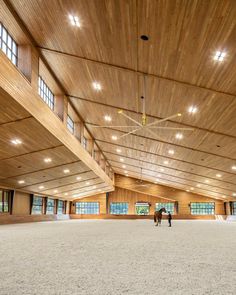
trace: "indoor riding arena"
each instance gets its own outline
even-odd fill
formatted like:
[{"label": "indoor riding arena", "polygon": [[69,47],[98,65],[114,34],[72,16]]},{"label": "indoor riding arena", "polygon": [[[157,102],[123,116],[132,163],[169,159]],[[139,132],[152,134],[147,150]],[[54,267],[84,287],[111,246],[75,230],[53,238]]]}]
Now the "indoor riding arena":
[{"label": "indoor riding arena", "polygon": [[236,49],[236,0],[0,0],[0,295],[236,295]]}]

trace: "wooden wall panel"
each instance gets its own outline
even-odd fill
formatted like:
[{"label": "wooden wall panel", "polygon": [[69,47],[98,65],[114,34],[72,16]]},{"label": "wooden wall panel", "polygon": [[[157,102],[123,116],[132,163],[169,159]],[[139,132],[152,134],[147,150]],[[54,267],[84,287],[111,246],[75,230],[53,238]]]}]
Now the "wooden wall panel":
[{"label": "wooden wall panel", "polygon": [[[110,210],[110,202],[128,202],[129,206],[128,215],[135,215],[135,202],[148,202],[151,204],[150,209],[150,214],[154,214],[153,213],[155,209],[155,204],[159,202],[168,202],[168,198],[170,202],[178,201],[178,217],[190,218],[192,219],[190,211],[190,202],[215,202],[215,215],[225,215],[224,203],[223,201],[210,198],[203,196],[197,195],[183,191],[166,187],[162,187],[162,191],[157,192],[155,197],[152,190],[150,194],[122,188],[117,186],[114,191],[109,193],[108,201],[107,206],[107,214]],[[77,200],[78,201],[82,201],[89,202],[96,201],[100,202],[101,198],[100,195],[95,196],[97,195]],[[104,210],[101,210],[100,214],[106,213],[105,207]],[[75,214],[75,209],[70,213]]]},{"label": "wooden wall panel", "polygon": [[110,193],[109,194],[108,205],[109,203],[109,212],[110,210],[110,203],[115,202],[127,202],[129,203],[128,214],[135,214],[135,203],[138,202],[148,202],[151,204],[150,209],[150,214],[153,214],[155,210],[155,203],[160,202],[166,202],[166,200],[161,198],[154,197],[149,195],[136,192],[116,187],[115,191]]},{"label": "wooden wall panel", "polygon": [[[158,197],[151,196],[147,194],[144,194],[116,187],[114,192],[109,193],[109,204],[112,202],[129,202],[129,214],[135,214],[135,203],[141,201],[147,202],[151,203],[150,214],[153,214],[155,207],[155,203],[162,202],[168,202],[167,200],[162,198]],[[170,198],[178,200],[179,213],[178,214],[182,215],[186,215],[190,214],[190,208],[189,206],[190,202],[215,202],[216,208],[215,214],[224,215],[224,202],[216,200],[201,196],[197,196],[193,194],[189,194],[176,190],[170,193],[170,191],[166,189],[166,196]]]},{"label": "wooden wall panel", "polygon": [[29,215],[30,213],[30,194],[24,193],[19,191],[15,191],[13,202],[13,207],[12,214],[15,215]]}]

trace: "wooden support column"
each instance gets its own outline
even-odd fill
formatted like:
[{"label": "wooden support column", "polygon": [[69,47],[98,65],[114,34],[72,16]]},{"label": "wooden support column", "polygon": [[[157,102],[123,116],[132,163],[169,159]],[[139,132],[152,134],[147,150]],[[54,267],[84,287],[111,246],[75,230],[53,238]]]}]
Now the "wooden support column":
[{"label": "wooden support column", "polygon": [[27,79],[30,83],[31,82],[32,74],[32,46],[30,45],[20,45],[18,48],[18,67],[19,69]]},{"label": "wooden support column", "polygon": [[63,122],[65,126],[67,125],[67,121],[68,109],[68,99],[65,95],[64,97],[63,112]]},{"label": "wooden support column", "polygon": [[43,214],[46,215],[47,209],[47,203],[48,197],[44,197],[43,200]]},{"label": "wooden support column", "polygon": [[102,156],[100,159],[100,166],[105,172],[105,167],[106,163],[104,158]]},{"label": "wooden support column", "polygon": [[84,136],[84,127],[85,129],[83,122],[80,122],[79,125],[79,136],[81,144]]},{"label": "wooden support column", "polygon": [[54,111],[63,122],[67,122],[66,121],[67,114],[66,116],[64,112],[65,104],[67,105],[66,101],[65,100],[65,96],[63,95],[57,95],[56,94],[55,99]]},{"label": "wooden support column", "polygon": [[31,65],[32,69],[31,80],[31,85],[34,91],[38,96],[38,88],[39,70],[39,54],[35,48],[32,48],[31,53]]},{"label": "wooden support column", "polygon": [[94,145],[95,141],[92,139],[88,139],[87,147],[87,151],[91,154],[89,155],[93,155],[94,149]]}]

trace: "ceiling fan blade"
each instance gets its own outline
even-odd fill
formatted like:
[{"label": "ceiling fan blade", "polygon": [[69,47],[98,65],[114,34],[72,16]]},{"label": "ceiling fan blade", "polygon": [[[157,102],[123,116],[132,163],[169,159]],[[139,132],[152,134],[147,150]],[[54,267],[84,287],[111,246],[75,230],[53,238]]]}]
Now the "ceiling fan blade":
[{"label": "ceiling fan blade", "polygon": [[176,114],[163,119],[157,120],[153,122],[146,125],[148,127],[158,124],[162,122],[163,122],[167,121],[176,117],[180,117],[182,115],[179,113]]},{"label": "ceiling fan blade", "polygon": [[137,184],[139,185],[135,185],[135,187],[139,187],[140,186],[145,187],[150,185],[148,184]]},{"label": "ceiling fan blade", "polygon": [[144,129],[141,127],[138,128],[133,130],[120,136],[119,139],[120,139],[124,137],[134,133],[139,130]]},{"label": "ceiling fan blade", "polygon": [[122,111],[124,110],[119,110],[118,113],[122,115],[128,119],[132,121],[138,125],[141,126],[143,125],[137,121],[129,116]]},{"label": "ceiling fan blade", "polygon": [[161,129],[176,130],[190,131],[194,131],[196,129],[192,128],[186,128],[178,127],[180,128],[176,127],[171,127],[157,126],[150,126],[150,128]]},{"label": "ceiling fan blade", "polygon": [[147,129],[147,133],[148,132],[151,134],[153,134],[151,135],[158,139],[162,141],[164,141],[164,139],[158,135],[154,133],[151,129],[147,128],[146,131]]},{"label": "ceiling fan blade", "polygon": [[95,125],[91,127],[94,128],[134,128],[138,126],[113,126],[103,125],[105,126],[99,125]]}]

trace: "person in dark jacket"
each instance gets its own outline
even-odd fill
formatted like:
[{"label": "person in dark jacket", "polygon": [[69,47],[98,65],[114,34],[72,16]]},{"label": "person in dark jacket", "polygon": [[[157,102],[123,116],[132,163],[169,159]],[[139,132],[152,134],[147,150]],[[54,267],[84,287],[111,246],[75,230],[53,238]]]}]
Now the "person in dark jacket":
[{"label": "person in dark jacket", "polygon": [[168,212],[168,220],[169,226],[170,228],[172,226],[171,222],[172,218],[172,216],[169,210]]}]

